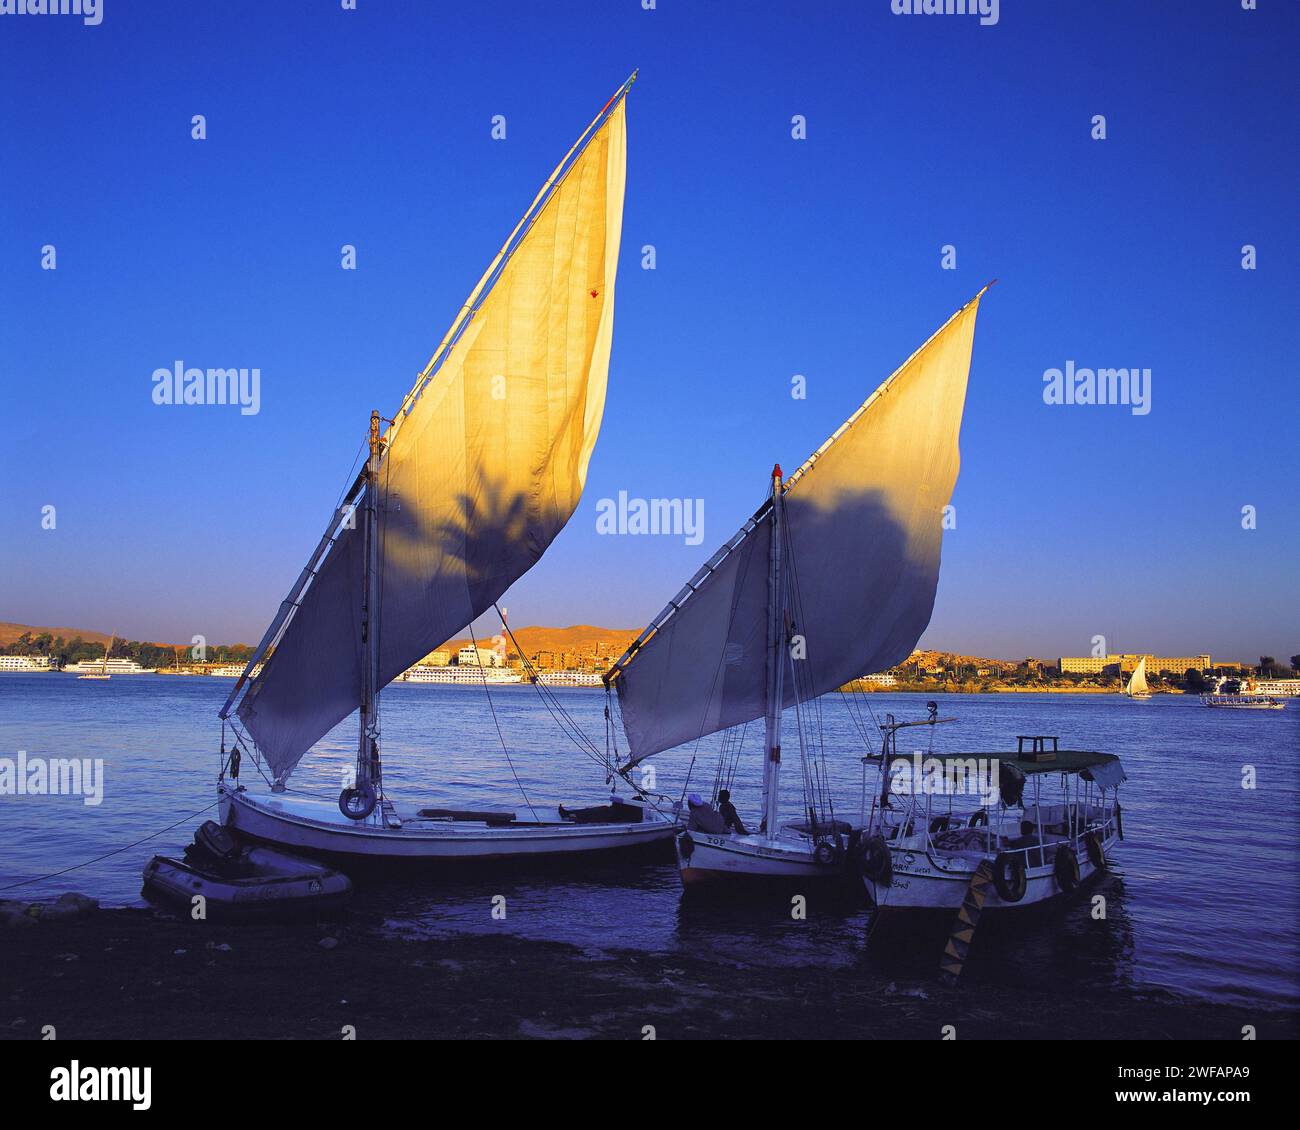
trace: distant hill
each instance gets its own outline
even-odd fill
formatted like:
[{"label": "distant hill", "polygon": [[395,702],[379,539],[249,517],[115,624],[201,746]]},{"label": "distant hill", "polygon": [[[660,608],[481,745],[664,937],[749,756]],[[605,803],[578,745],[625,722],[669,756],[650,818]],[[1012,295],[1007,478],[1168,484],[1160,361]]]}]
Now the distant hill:
[{"label": "distant hill", "polygon": [[0,622],[0,647],[7,647],[19,639],[23,634],[30,633],[34,638],[47,633],[55,638],[62,637],[66,642],[78,637],[85,641],[105,645],[109,642],[109,634],[82,628],[58,627],[43,627],[7,622]]},{"label": "distant hill", "polygon": [[[617,658],[636,637],[641,629],[606,628],[590,625],[574,625],[565,627],[534,626],[514,629],[514,633],[520,645],[530,656],[544,651],[579,653],[587,655],[594,654],[597,647],[601,648],[600,654]],[[0,621],[0,648],[9,646],[26,632],[36,637],[47,633],[68,641],[78,637],[85,641],[102,646],[108,643],[110,634],[83,628],[63,627],[48,627]],[[441,645],[442,649],[455,650],[472,643],[467,636]],[[478,639],[479,646],[490,646],[494,633]],[[156,641],[139,641],[148,642],[160,647],[169,647],[174,645]],[[131,636],[117,635],[119,643]]]},{"label": "distant hill", "polygon": [[[640,633],[640,628],[608,628],[583,624],[564,627],[533,626],[513,629],[521,648],[530,656],[543,652],[566,652],[589,656],[598,653],[612,660],[618,658]],[[79,637],[84,641],[102,646],[109,642],[109,634],[84,628],[62,627],[47,627],[0,621],[0,648],[8,647],[24,634],[60,636],[66,641]],[[933,650],[923,650],[910,655],[904,665],[918,663],[923,667],[979,666],[1003,673],[1016,669],[1019,661],[967,656]],[[443,643],[439,649],[456,650],[471,643],[468,635]],[[188,643],[177,645],[156,641],[137,641],[156,647],[190,647]],[[479,646],[490,647],[495,631],[478,638]],[[117,636],[119,643],[132,638],[127,634]],[[1042,660],[1046,664],[1055,665],[1056,659]]]},{"label": "distant hill", "polygon": [[[511,629],[520,647],[529,657],[543,651],[574,653],[592,655],[600,647],[600,653],[616,660],[639,634],[641,629],[621,629],[605,628],[589,625],[573,625],[566,627],[552,627],[536,626]],[[471,644],[470,638],[464,637],[447,642],[440,648],[454,651]],[[495,632],[476,638],[480,647],[490,646]]]}]

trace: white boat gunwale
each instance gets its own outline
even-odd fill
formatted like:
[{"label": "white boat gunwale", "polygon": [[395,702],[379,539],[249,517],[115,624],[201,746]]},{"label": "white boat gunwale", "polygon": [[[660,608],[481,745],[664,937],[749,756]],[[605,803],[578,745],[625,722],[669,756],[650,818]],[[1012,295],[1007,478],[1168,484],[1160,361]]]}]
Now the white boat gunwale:
[{"label": "white boat gunwale", "polygon": [[[646,845],[670,838],[681,825],[647,806],[645,819],[639,822],[597,823],[518,821],[503,825],[418,817],[402,820],[396,828],[372,819],[358,823],[332,819],[319,819],[295,809],[305,804],[327,808],[327,801],[283,793],[270,800],[254,796],[245,789],[222,783],[218,789],[223,823],[245,836],[301,850],[370,858],[398,858],[416,860],[531,857]],[[288,795],[291,807],[279,798]]]}]

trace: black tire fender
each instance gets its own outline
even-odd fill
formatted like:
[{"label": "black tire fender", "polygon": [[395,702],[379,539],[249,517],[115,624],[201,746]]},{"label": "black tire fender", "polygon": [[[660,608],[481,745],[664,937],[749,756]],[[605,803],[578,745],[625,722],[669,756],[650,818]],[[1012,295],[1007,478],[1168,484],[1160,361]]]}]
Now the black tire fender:
[{"label": "black tire fender", "polygon": [[1077,856],[1071,847],[1066,844],[1060,844],[1056,850],[1054,862],[1054,874],[1059,886],[1066,892],[1072,891],[1078,886],[1081,877]]},{"label": "black tire fender", "polygon": [[1106,867],[1106,861],[1100,838],[1095,831],[1090,831],[1083,837],[1088,857],[1094,867],[1100,870]]},{"label": "black tire fender", "polygon": [[1003,852],[995,859],[993,867],[994,884],[1001,900],[1008,903],[1018,903],[1025,895],[1027,888],[1027,878],[1024,854],[1019,852]]},{"label": "black tire fender", "polygon": [[373,813],[377,803],[377,795],[373,786],[368,782],[363,782],[358,785],[343,789],[339,796],[338,805],[342,814],[352,820],[363,820]]},{"label": "black tire fender", "polygon": [[883,837],[878,834],[863,841],[861,848],[861,871],[864,876],[879,886],[888,887],[892,884],[893,873],[892,866],[892,855]]}]

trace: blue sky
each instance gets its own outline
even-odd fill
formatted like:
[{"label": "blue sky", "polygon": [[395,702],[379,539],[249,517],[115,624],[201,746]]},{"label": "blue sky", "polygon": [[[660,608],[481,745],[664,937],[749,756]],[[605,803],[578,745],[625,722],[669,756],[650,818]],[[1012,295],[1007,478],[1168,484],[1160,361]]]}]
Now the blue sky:
[{"label": "blue sky", "polygon": [[[0,361],[7,443],[0,512],[1,618],[173,640],[254,641],[322,530],[374,407],[393,411],[483,268],[555,162],[633,66],[626,207],[608,405],[583,504],[549,554],[506,598],[513,623],[642,625],[758,504],[773,460],[795,467],[953,310],[994,277],[977,329],[952,530],[927,645],[995,656],[1086,654],[1097,634],[1113,649],[1251,657],[1300,651],[1296,477],[1297,113],[1294,63],[1300,8],[1284,3],[1002,3],[995,27],[961,16],[893,16],[888,0],[841,3],[509,2],[455,6],[386,0],[189,3],[107,0],[97,28],[70,17],[0,16]],[[262,411],[154,406],[150,373],[176,361],[262,369]],[[1152,411],[1043,404],[1043,371],[1066,364],[1151,368]],[[596,535],[597,499],[629,495],[704,499],[705,541]],[[342,244],[357,245],[359,270],[339,270]],[[1258,247],[1258,270],[1240,269],[1244,243]],[[41,270],[42,245],[56,245],[58,270]],[[1090,139],[1092,115],[1107,116],[1107,140]],[[957,270],[940,270],[942,245],[957,247]],[[40,529],[43,505],[57,506],[57,530]],[[207,115],[207,141],[189,137],[196,113]],[[807,140],[791,139],[792,115],[807,117]],[[641,270],[642,245],[656,246],[657,269]],[[494,114],[506,115],[507,140],[490,138]],[[790,398],[794,373],[807,377],[807,399]],[[1257,529],[1241,529],[1245,505],[1256,507]]]}]

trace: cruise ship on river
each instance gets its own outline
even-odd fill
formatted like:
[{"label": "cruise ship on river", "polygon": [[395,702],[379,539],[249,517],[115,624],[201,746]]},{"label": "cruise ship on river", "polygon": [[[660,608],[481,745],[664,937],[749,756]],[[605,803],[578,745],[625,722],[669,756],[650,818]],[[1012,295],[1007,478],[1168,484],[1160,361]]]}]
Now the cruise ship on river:
[{"label": "cruise ship on river", "polygon": [[[233,663],[212,668],[208,673],[212,676],[219,677],[239,678],[243,674],[247,663]],[[250,678],[255,678],[260,674],[263,664],[257,663],[250,674]]]},{"label": "cruise ship on river", "polygon": [[538,681],[547,687],[598,687],[603,685],[603,677],[601,673],[575,670],[542,671],[538,676]]},{"label": "cruise ship on river", "polygon": [[25,672],[47,672],[51,669],[49,656],[34,656],[0,655],[0,671]]},{"label": "cruise ship on river", "polygon": [[507,668],[466,664],[455,666],[428,666],[418,665],[408,669],[402,677],[403,681],[415,683],[432,683],[466,685],[485,685],[492,686],[523,683],[522,675]]},{"label": "cruise ship on river", "polygon": [[152,674],[155,670],[144,668],[133,660],[123,657],[86,660],[65,666],[63,670],[67,673],[116,676],[114,675],[129,675]]}]

